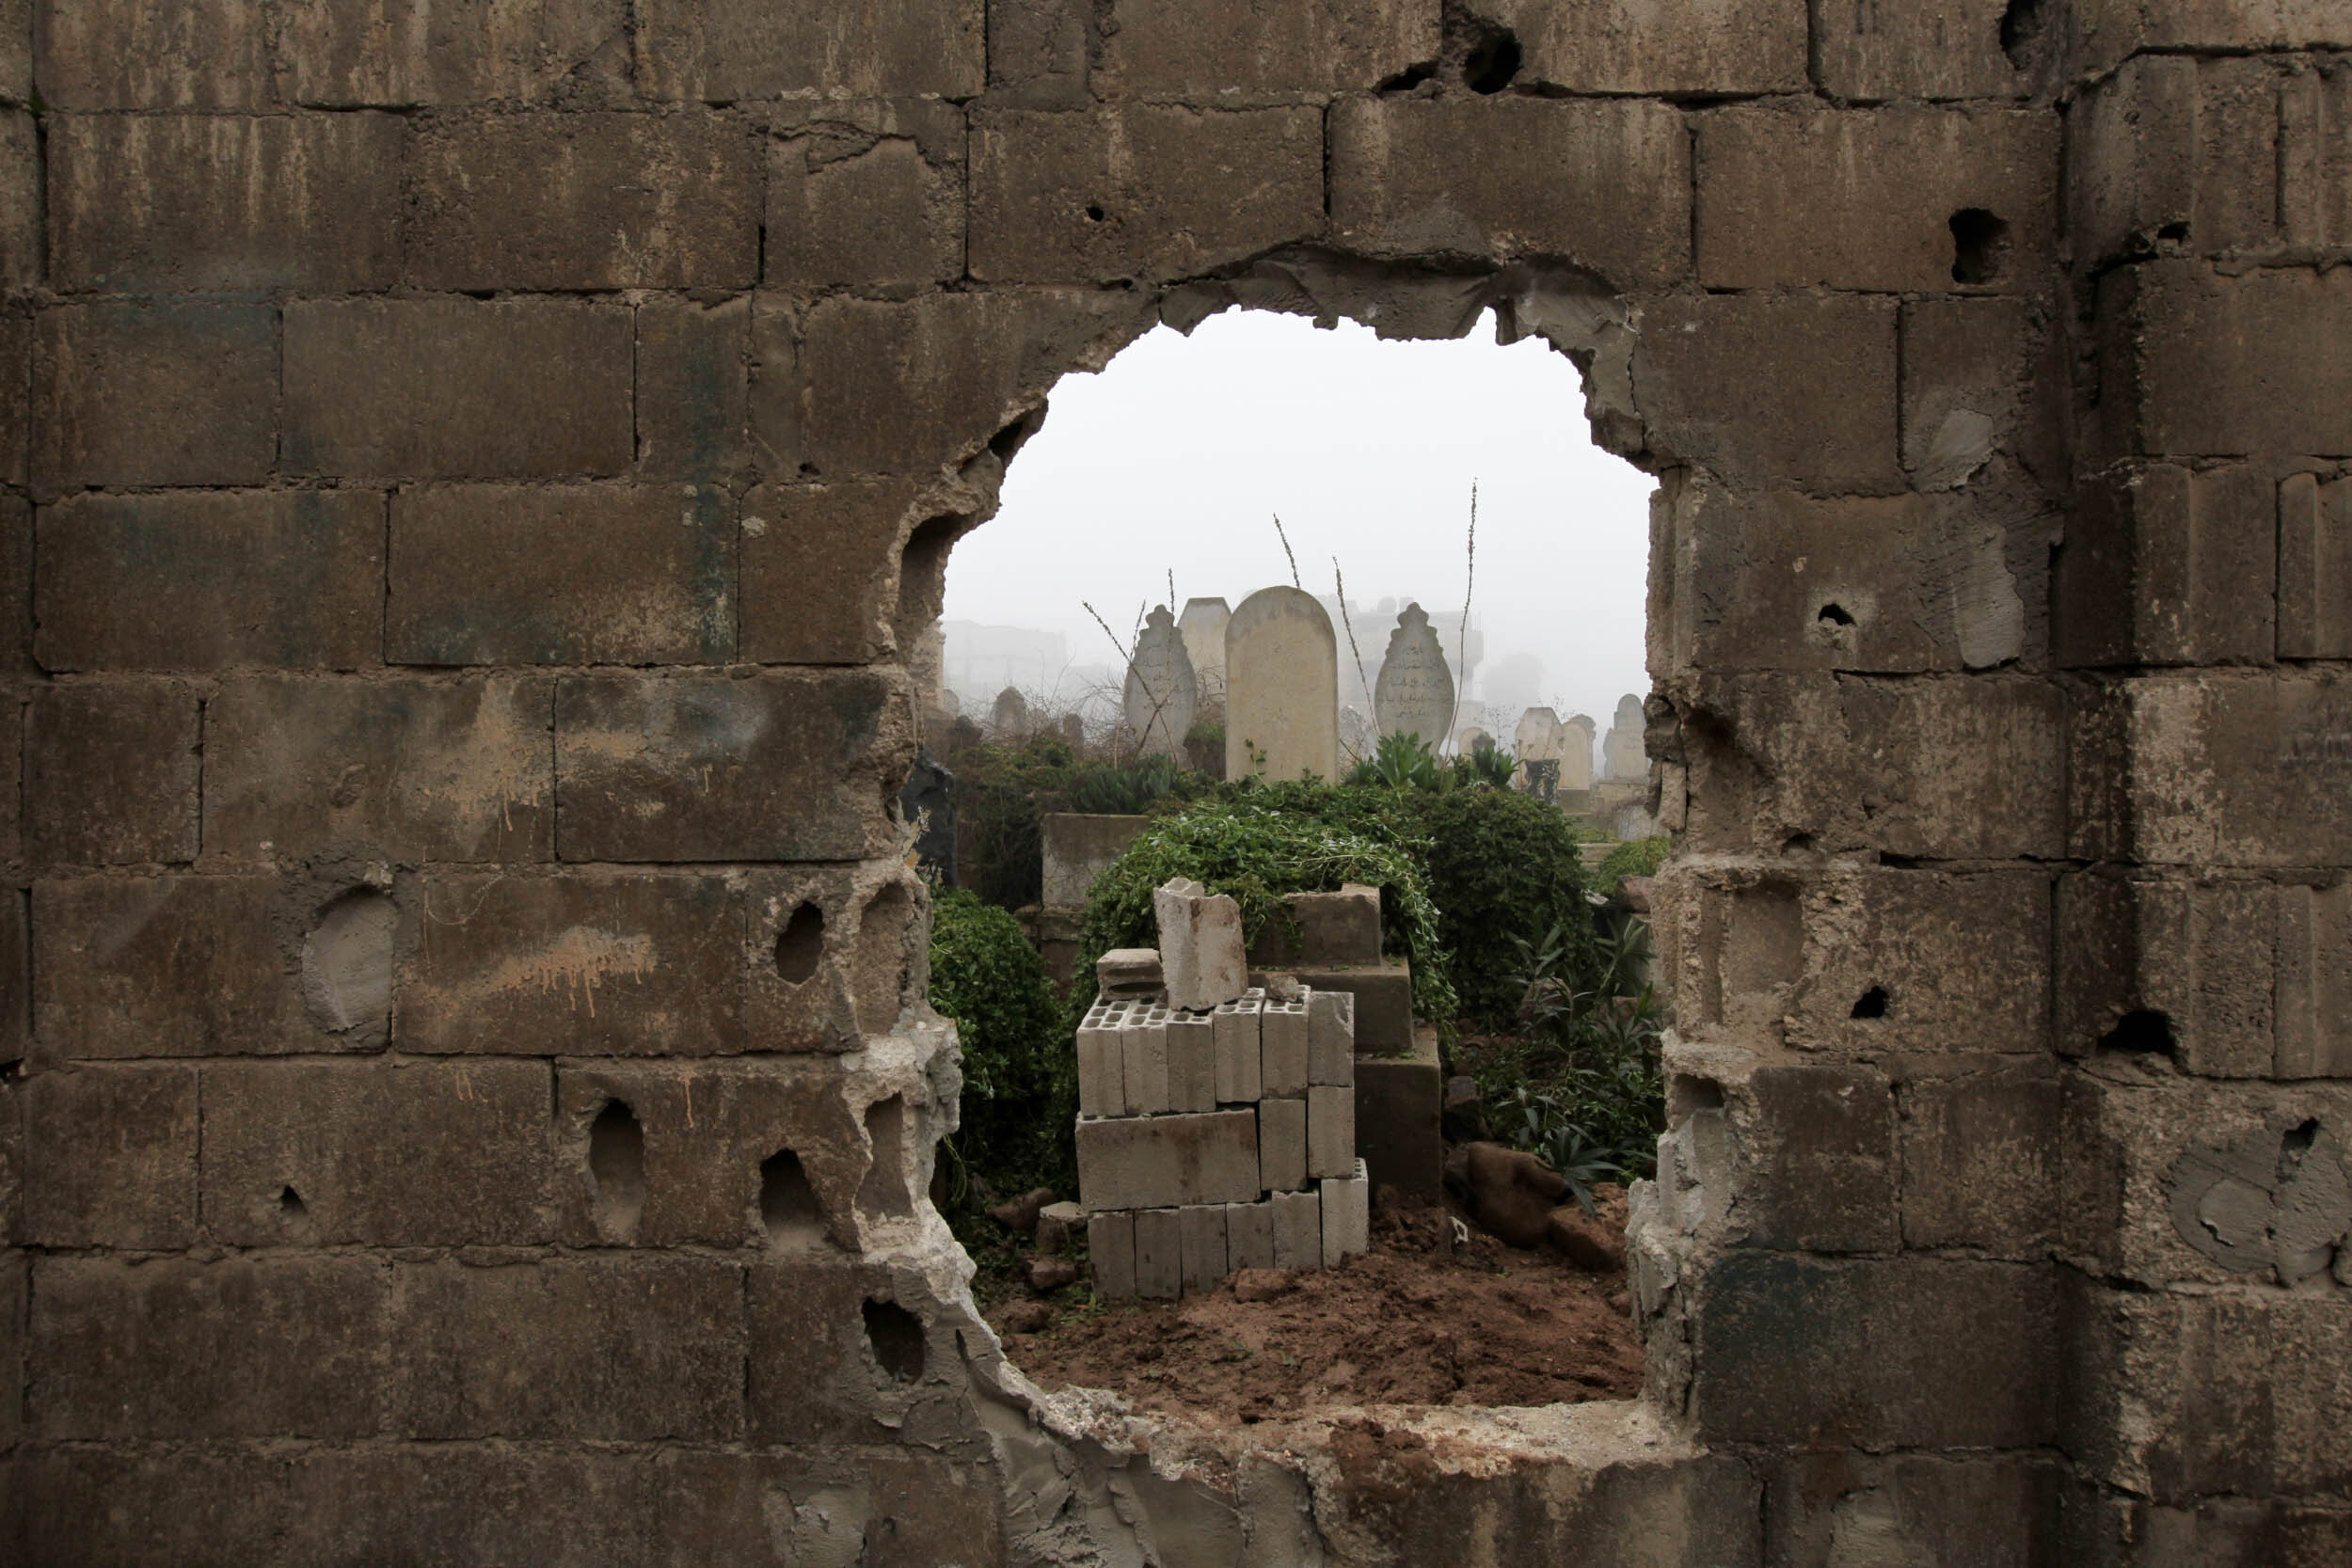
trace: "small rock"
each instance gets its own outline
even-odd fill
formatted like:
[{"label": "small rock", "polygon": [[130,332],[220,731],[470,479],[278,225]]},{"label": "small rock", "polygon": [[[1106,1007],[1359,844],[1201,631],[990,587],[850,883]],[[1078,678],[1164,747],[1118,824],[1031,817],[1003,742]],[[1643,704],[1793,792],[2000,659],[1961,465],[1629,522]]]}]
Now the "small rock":
[{"label": "small rock", "polygon": [[1000,1325],[1008,1333],[1036,1334],[1050,1325],[1054,1314],[1052,1307],[1044,1302],[1025,1299],[1012,1302],[1004,1307],[1000,1314]]},{"label": "small rock", "polygon": [[1467,1186],[1473,1216],[1485,1229],[1512,1246],[1534,1249],[1547,1240],[1549,1216],[1566,1189],[1566,1182],[1534,1154],[1486,1142],[1469,1144],[1464,1150]]},{"label": "small rock", "polygon": [[1077,1204],[1064,1201],[1047,1204],[1040,1212],[1033,1236],[1033,1249],[1043,1254],[1058,1256],[1068,1251],[1072,1236],[1084,1225],[1083,1212]]},{"label": "small rock", "polygon": [[1026,1236],[1036,1229],[1041,1211],[1055,1200],[1052,1189],[1041,1187],[990,1209],[990,1216],[1008,1228]]},{"label": "small rock", "polygon": [[1612,1310],[1622,1316],[1630,1317],[1632,1308],[1631,1299],[1629,1292],[1622,1290],[1612,1293],[1608,1300],[1608,1305]]},{"label": "small rock", "polygon": [[1025,1271],[1029,1287],[1041,1293],[1057,1290],[1075,1282],[1080,1275],[1076,1263],[1065,1258],[1041,1257],[1032,1256],[1025,1260]]},{"label": "small rock", "polygon": [[1568,1205],[1553,1209],[1547,1219],[1545,1240],[1571,1262],[1590,1273],[1612,1273],[1624,1267],[1623,1242],[1598,1218],[1586,1214],[1580,1206]]},{"label": "small rock", "polygon": [[1267,995],[1276,1000],[1288,1002],[1301,1000],[1305,994],[1305,988],[1295,974],[1275,974],[1267,975],[1264,987]]},{"label": "small rock", "polygon": [[1256,1303],[1272,1300],[1291,1291],[1295,1283],[1291,1270],[1247,1268],[1235,1272],[1231,1277],[1235,1296],[1239,1301]]}]

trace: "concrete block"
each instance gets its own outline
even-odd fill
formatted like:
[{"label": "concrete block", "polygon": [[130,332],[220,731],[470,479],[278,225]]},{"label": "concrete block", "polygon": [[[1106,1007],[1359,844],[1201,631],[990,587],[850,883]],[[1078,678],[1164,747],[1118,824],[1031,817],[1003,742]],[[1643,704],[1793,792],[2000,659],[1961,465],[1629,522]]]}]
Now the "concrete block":
[{"label": "concrete block", "polygon": [[[2066,183],[2069,199],[2068,229],[2079,262],[2093,266],[2130,254],[2152,254],[2162,240],[2185,238],[2192,230],[2199,159],[2197,144],[2198,61],[2183,56],[2148,56],[2127,60],[2109,77],[2086,88],[2068,114]],[[2257,171],[2241,167],[2239,176],[2262,179]]]},{"label": "concrete block", "polygon": [[[1311,1043],[1311,1022],[1305,998],[1284,999],[1267,993],[1261,1003],[1261,1074],[1263,1094],[1267,1098],[1303,1098],[1308,1087]],[[1252,975],[1253,986],[1263,988],[1263,977]]]},{"label": "concrete block", "polygon": [[883,852],[893,829],[882,809],[912,764],[914,740],[904,688],[884,673],[765,672],[746,678],[620,674],[570,678],[560,682],[555,705],[557,756],[563,778],[563,850],[568,859],[617,861],[840,860]]},{"label": "concrete block", "polygon": [[1183,1291],[1181,1221],[1176,1208],[1143,1210],[1134,1214],[1136,1294],[1146,1299],[1176,1299]]},{"label": "concrete block", "polygon": [[1632,0],[1569,0],[1565,4],[1542,4],[1535,0],[1502,0],[1485,15],[1512,31],[1525,60],[1515,82],[1553,85],[1587,93],[1677,95],[1746,94],[1807,89],[1807,29],[1804,15],[1766,0],[1707,0],[1688,9],[1661,10]]},{"label": "concrete block", "polygon": [[183,684],[159,681],[111,681],[37,689],[29,705],[24,735],[25,835],[30,858],[46,864],[109,864],[190,862],[198,851],[199,716],[196,690]]},{"label": "concrete block", "polygon": [[979,0],[914,0],[882,10],[835,1],[781,9],[754,0],[651,0],[637,16],[635,80],[641,92],[653,99],[723,103],[810,94],[864,99],[930,97],[961,100],[979,95],[986,84],[984,8]]},{"label": "concrete block", "polygon": [[249,492],[181,491],[146,495],[81,494],[39,511],[36,654],[50,671],[215,669],[236,665],[353,669],[380,662],[383,643],[385,502],[368,491],[278,490]]},{"label": "concrete block", "polygon": [[392,1325],[387,1301],[389,1269],[371,1256],[297,1256],[126,1261],[102,1257],[48,1257],[35,1262],[28,1347],[40,1372],[27,1411],[31,1432],[45,1442],[373,1437],[382,1430],[386,1404],[383,1364]]},{"label": "concrete block", "polygon": [[2243,464],[2196,470],[2171,464],[2118,465],[2083,487],[2057,559],[2055,628],[2059,658],[2075,667],[2269,661],[2280,645],[2280,539],[2289,521],[2282,490],[2260,466]]},{"label": "concrete block", "polygon": [[1142,1116],[1173,1110],[1168,1046],[1168,1014],[1165,1006],[1152,1001],[1131,1006],[1120,1025],[1120,1046],[1123,1077],[1130,1116]]},{"label": "concrete block", "polygon": [[1125,1007],[1098,1000],[1089,1009],[1076,1032],[1079,1115],[1087,1117],[1124,1117],[1131,1114],[1124,1093],[1124,1056],[1119,1022],[1123,1019]]},{"label": "concrete block", "polygon": [[1279,245],[1316,239],[1325,229],[1322,114],[1309,106],[1205,112],[1185,105],[1125,103],[1079,113],[975,107],[971,134],[969,268],[974,277],[992,281],[1092,281],[1141,277],[1187,277],[1241,261]]},{"label": "concrete block", "polygon": [[333,852],[400,861],[537,861],[551,855],[553,777],[548,725],[552,686],[546,680],[494,675],[450,682],[406,679],[361,682],[262,676],[227,680],[206,706],[204,840],[207,852],[229,860],[303,860]]},{"label": "concrete block", "polygon": [[1931,1554],[1924,1561],[2031,1564],[2044,1557],[2056,1535],[2061,1488],[2072,1478],[2049,1459],[2029,1455],[1897,1455],[1884,1458],[1802,1451],[1766,1462],[1764,1515],[1768,1562],[1791,1568],[1828,1568],[1880,1542],[1899,1542],[1899,1549]]},{"label": "concrete block", "polygon": [[[1726,293],[1659,299],[1646,304],[1632,367],[1636,395],[1649,411],[1652,442],[1735,484],[1783,483],[1817,493],[1895,494],[1906,487],[1898,452],[1897,306],[1892,300],[1851,294]],[[1737,391],[1770,377],[1778,390],[1770,407],[1757,409]]]},{"label": "concrete block", "polygon": [[173,1065],[125,1065],[39,1072],[25,1079],[22,1095],[24,1124],[24,1239],[36,1246],[143,1251],[183,1248],[195,1243],[198,1221],[199,1086],[193,1069]]},{"label": "concrete block", "polygon": [[1214,1085],[1216,1101],[1227,1104],[1252,1103],[1262,1097],[1260,1017],[1263,1000],[1263,990],[1253,988],[1238,999],[1219,1006],[1212,1016],[1214,1059]]},{"label": "concrete block", "polygon": [[1100,71],[1105,87],[1123,96],[1175,95],[1197,99],[1232,94],[1248,99],[1368,88],[1414,62],[1434,60],[1439,50],[1439,12],[1426,0],[1357,0],[1345,5],[1268,12],[1236,0],[1223,0],[1179,14],[1136,0],[1119,0],[1105,14]]},{"label": "concrete block", "polygon": [[2058,1290],[2047,1265],[1915,1259],[1829,1260],[1795,1253],[1745,1249],[1724,1254],[1705,1274],[1698,1308],[1692,1312],[1692,1419],[1703,1440],[1770,1443],[1827,1440],[1876,1447],[2036,1447],[2050,1442],[2056,1431]]},{"label": "concrete block", "polygon": [[394,1069],[378,1062],[215,1062],[202,1070],[206,1113],[202,1193],[208,1231],[216,1241],[239,1247],[342,1245],[399,1246],[530,1245],[551,1241],[550,1071],[545,1062],[493,1060],[460,1064],[423,1063]]},{"label": "concrete block", "polygon": [[1268,1199],[1272,1216],[1272,1241],[1275,1267],[1285,1269],[1322,1267],[1321,1212],[1323,1204],[1318,1191],[1275,1191]]},{"label": "concrete block", "polygon": [[1247,1109],[1201,1114],[1080,1121],[1076,1138],[1081,1200],[1089,1210],[1176,1207],[1194,1204],[1252,1201],[1260,1193],[1256,1119]]},{"label": "concrete block", "polygon": [[1356,1079],[1354,994],[1344,990],[1310,990],[1309,995],[1309,1082],[1314,1085],[1352,1086]]},{"label": "concrete block", "polygon": [[869,869],[842,866],[776,866],[742,877],[750,899],[745,1036],[765,1050],[834,1053],[860,1049],[866,1030],[884,1031],[897,1027],[910,984],[917,984],[916,892],[899,867],[886,863]]},{"label": "concrete block", "polygon": [[[632,313],[628,306],[602,301],[437,299],[299,300],[285,307],[284,398],[287,426],[281,461],[289,472],[318,475],[466,479],[580,478],[621,475],[632,461]],[[534,411],[528,420],[512,417],[523,406]]]},{"label": "concrete block", "polygon": [[1216,1092],[1216,1052],[1211,1016],[1172,1013],[1165,1025],[1169,1109],[1180,1112],[1206,1112],[1217,1109],[1218,1098]]},{"label": "concrete block", "polygon": [[2352,366],[2328,349],[2352,329],[2352,275],[2334,271],[2261,270],[2223,277],[2187,261],[2162,261],[2115,269],[2102,277],[2099,292],[2101,409],[2108,455],[2221,455],[2325,453],[2352,450]]},{"label": "concrete block", "polygon": [[1161,964],[1169,1006],[1181,1010],[1206,1011],[1239,997],[1248,986],[1239,906],[1229,895],[1207,895],[1198,882],[1180,878],[1154,890],[1153,896]]},{"label": "concrete block", "polygon": [[1352,1085],[1339,1086],[1316,1085],[1307,1090],[1307,1166],[1310,1177],[1344,1177],[1356,1167],[1355,1090]]},{"label": "concrete block", "polygon": [[[29,388],[36,331],[29,312],[0,312],[0,374],[8,386]],[[0,409],[0,480],[22,487],[29,484],[32,410],[29,406]]]},{"label": "concrete block", "polygon": [[1183,1294],[1189,1295],[1207,1294],[1229,1273],[1226,1205],[1198,1205],[1178,1210]]},{"label": "concrete block", "polygon": [[2038,479],[2058,484],[2069,460],[2063,405],[2066,381],[2058,342],[2042,306],[2028,299],[1979,295],[1931,297],[1905,301],[1900,317],[1902,462],[1919,488],[1933,492],[2000,482],[1996,454],[2011,454]]},{"label": "concrete block", "polygon": [[1733,1224],[1743,1226],[1750,1244],[1815,1253],[1892,1250],[1899,1242],[1896,1104],[1890,1084],[1881,1073],[1860,1068],[1808,1066],[1757,1068],[1741,1085],[1725,1085],[1748,1167],[1732,1203]]},{"label": "concrete block", "polygon": [[566,94],[596,94],[600,87],[628,78],[628,8],[625,0],[573,0],[515,11],[503,8],[447,10],[399,0],[313,0],[285,14],[274,30],[279,89],[295,103],[339,107],[487,103],[545,106]]},{"label": "concrete block", "polygon": [[1263,1189],[1275,1192],[1300,1190],[1307,1182],[1308,1101],[1303,1094],[1297,1098],[1267,1099],[1259,1101],[1256,1106],[1258,1150]]},{"label": "concrete block", "polygon": [[1453,95],[1343,97],[1329,111],[1331,236],[1345,246],[1376,255],[1455,253],[1502,261],[1539,257],[1569,260],[1624,289],[1668,286],[1691,274],[1689,136],[1681,115],[1669,105],[1641,99],[1570,100]]},{"label": "concrete block", "polygon": [[689,111],[673,113],[454,114],[421,118],[409,155],[408,187],[412,194],[403,232],[403,274],[411,285],[436,290],[742,289],[757,280],[762,187],[761,148],[751,126],[731,115]]},{"label": "concrete block", "polygon": [[1814,54],[1820,88],[1836,98],[1856,102],[1911,99],[2016,98],[2029,90],[2030,78],[2011,62],[2002,44],[2004,0],[1967,0],[1934,9],[1901,7],[1840,8],[1834,0],[1815,0],[1812,10]]},{"label": "concrete block", "polygon": [[1442,1130],[1442,1079],[1436,1029],[1426,1024],[1415,1027],[1415,1051],[1406,1057],[1369,1056],[1357,1059],[1355,1088],[1356,1143],[1375,1186],[1392,1187],[1407,1197],[1437,1201],[1440,1198],[1445,1142]]},{"label": "concrete block", "polygon": [[271,105],[270,20],[238,0],[201,0],[160,11],[139,0],[96,0],[43,14],[35,40],[35,67],[42,96],[53,108],[250,112]]},{"label": "concrete block", "polygon": [[389,589],[383,604],[385,655],[389,662],[414,665],[720,663],[732,657],[735,635],[736,521],[731,497],[716,485],[442,485],[403,489],[390,499]]},{"label": "concrete block", "polygon": [[930,477],[978,451],[1023,411],[1034,406],[1072,363],[1140,329],[1130,307],[1101,290],[1066,290],[926,293],[902,302],[834,295],[810,306],[803,320],[796,376],[754,381],[754,425],[798,431],[801,447],[777,467],[808,464],[826,481],[859,475]]},{"label": "concrete block", "polygon": [[49,121],[47,208],[50,230],[50,281],[61,292],[165,293],[292,289],[327,293],[375,291],[392,286],[398,264],[404,127],[396,116],[360,113],[233,117],[162,115],[62,115]]},{"label": "concrete block", "polygon": [[543,1437],[729,1441],[743,1435],[747,1338],[744,1270],[737,1263],[701,1257],[633,1257],[623,1253],[504,1264],[416,1261],[393,1265],[389,1317],[389,1428],[397,1436],[425,1440]]},{"label": "concrete block", "polygon": [[1228,1205],[1225,1211],[1228,1263],[1232,1271],[1274,1268],[1273,1209],[1269,1200],[1251,1203]]},{"label": "concrete block", "polygon": [[1369,1251],[1369,1180],[1362,1161],[1353,1161],[1350,1165],[1353,1175],[1327,1178],[1319,1184],[1322,1266],[1336,1269],[1346,1258]]},{"label": "concrete block", "polygon": [[753,1265],[746,1270],[750,1328],[749,1381],[744,1392],[750,1437],[762,1444],[887,1445],[909,1415],[936,1395],[933,1368],[954,1354],[952,1333],[937,1321],[926,1296],[909,1289],[888,1266],[830,1257],[821,1250]]},{"label": "concrete block", "polygon": [[[1710,288],[1809,287],[1947,292],[1957,286],[2037,291],[2053,259],[2059,126],[2045,113],[1994,108],[1904,106],[1865,110],[1786,109],[1773,105],[1735,105],[1698,116],[1698,261],[1701,278]],[[1995,227],[1992,243],[1969,251],[1954,220],[1963,213],[1985,213]]]},{"label": "concrete block", "polygon": [[1351,882],[1335,893],[1295,893],[1283,900],[1296,927],[1295,931],[1280,921],[1270,922],[1250,945],[1248,955],[1252,968],[1277,969],[1294,965],[1348,965],[1376,963],[1382,958],[1379,889]]},{"label": "concrete block", "polygon": [[781,287],[920,285],[950,282],[961,275],[964,250],[965,120],[960,106],[933,101],[903,99],[787,103],[771,120],[767,168],[765,282]]},{"label": "concrete block", "polygon": [[1095,979],[1100,996],[1139,1004],[1164,1004],[1157,948],[1125,948],[1106,950],[1096,961]]},{"label": "concrete block", "polygon": [[[1364,964],[1295,965],[1288,973],[1313,992],[1342,992],[1353,998],[1354,1045],[1359,1052],[1409,1052],[1412,1034],[1411,977],[1407,961],[1401,958]],[[1252,985],[1264,985],[1266,973],[1252,971]]]},{"label": "concrete block", "polygon": [[1098,1297],[1107,1300],[1133,1299],[1137,1293],[1136,1233],[1136,1215],[1125,1212],[1104,1212],[1089,1215],[1087,1223],[1089,1262],[1094,1291]]},{"label": "concrete block", "polygon": [[736,480],[747,462],[747,369],[750,351],[750,301],[742,296],[706,304],[691,298],[667,297],[643,302],[636,311],[635,469],[642,478],[709,482]]},{"label": "concrete block", "polygon": [[38,313],[33,327],[34,404],[47,412],[34,431],[30,470],[40,497],[87,486],[239,485],[263,483],[278,461],[278,321],[276,308],[265,305],[109,303],[59,306]]},{"label": "concrete block", "polygon": [[1047,907],[1084,908],[1095,879],[1122,855],[1148,824],[1148,816],[1049,813],[1042,817],[1043,902]]},{"label": "concrete block", "polygon": [[2352,482],[2341,479],[2325,482],[2309,473],[2285,476],[2278,484],[2278,656],[2282,658],[2341,658],[2352,657]]},{"label": "concrete block", "polygon": [[751,492],[742,505],[742,634],[745,656],[763,663],[850,664],[880,659],[895,648],[893,626],[900,610],[900,579],[907,572],[901,546],[914,527],[908,515],[916,499],[914,486],[897,481],[834,483],[823,485],[763,485]]}]

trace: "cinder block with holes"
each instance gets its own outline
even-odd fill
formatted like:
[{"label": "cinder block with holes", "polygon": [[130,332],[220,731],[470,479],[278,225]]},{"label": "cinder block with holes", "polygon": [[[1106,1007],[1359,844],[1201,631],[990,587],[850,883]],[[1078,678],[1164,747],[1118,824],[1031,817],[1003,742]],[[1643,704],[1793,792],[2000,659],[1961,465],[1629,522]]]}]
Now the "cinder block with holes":
[{"label": "cinder block with holes", "polygon": [[1215,1090],[1218,1103],[1234,1104],[1257,1101],[1262,1095],[1261,1017],[1264,992],[1254,988],[1240,998],[1220,1006],[1212,1016],[1215,1054]]}]

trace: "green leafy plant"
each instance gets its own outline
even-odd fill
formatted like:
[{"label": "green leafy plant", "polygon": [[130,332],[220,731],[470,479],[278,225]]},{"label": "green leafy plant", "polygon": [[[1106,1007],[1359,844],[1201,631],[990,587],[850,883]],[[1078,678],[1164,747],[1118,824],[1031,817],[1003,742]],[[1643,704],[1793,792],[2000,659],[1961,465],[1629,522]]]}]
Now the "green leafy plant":
[{"label": "green leafy plant", "polygon": [[1352,787],[1378,786],[1395,789],[1411,788],[1435,790],[1445,786],[1451,770],[1442,768],[1429,745],[1411,732],[1395,732],[1380,736],[1373,755],[1359,760],[1342,781]]},{"label": "green leafy plant", "polygon": [[1010,913],[983,902],[968,891],[949,888],[933,895],[930,997],[934,1009],[957,1022],[963,1076],[961,1125],[946,1150],[959,1178],[956,1209],[963,1209],[967,1187],[1006,1196],[1041,1184],[1074,1194],[1074,1155],[1068,1131],[1076,1107],[1074,1054],[1068,1049],[1061,1006],[1047,979],[1041,960]]},{"label": "green leafy plant", "polygon": [[964,882],[988,902],[1011,910],[1038,902],[1042,894],[1042,817],[1049,813],[1066,811],[1116,815],[1140,814],[1164,798],[1184,799],[1212,787],[1211,783],[1182,769],[1169,755],[1130,756],[1114,763],[1082,758],[1059,736],[1040,735],[1014,745],[980,745],[957,757],[959,814],[971,821],[970,856],[961,870]]},{"label": "green leafy plant", "polygon": [[1613,890],[1621,878],[1654,876],[1672,849],[1670,837],[1661,834],[1645,838],[1624,841],[1613,848],[1597,869],[1597,878],[1602,887]]},{"label": "green leafy plant", "polygon": [[1499,789],[1510,789],[1517,770],[1518,761],[1514,753],[1499,747],[1484,746],[1453,758],[1453,768],[1465,783],[1481,784]]}]

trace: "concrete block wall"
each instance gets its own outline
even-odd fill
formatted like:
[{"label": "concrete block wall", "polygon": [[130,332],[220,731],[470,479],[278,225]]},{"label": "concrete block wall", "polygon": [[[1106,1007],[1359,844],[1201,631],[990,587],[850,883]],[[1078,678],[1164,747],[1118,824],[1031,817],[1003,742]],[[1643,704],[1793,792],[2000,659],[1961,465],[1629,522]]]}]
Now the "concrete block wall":
[{"label": "concrete block wall", "polygon": [[[1043,1549],[1204,1561],[1313,1500],[1311,1553],[1370,1563],[1489,1541],[1496,1560],[1657,1560],[1661,1519],[1690,1562],[2296,1560],[2340,1557],[2352,1500],[2323,1435],[2343,1427],[2341,1251],[2317,1272],[2343,1067],[2339,898],[2352,847],[2347,657],[2344,8],[2318,0],[1972,0],[1218,4],[548,0],[523,8],[39,0],[0,8],[0,1460],[11,1561],[456,1560],[1005,1561]],[[1652,1408],[1604,1443],[1403,1487],[1348,1466],[1180,1482],[1030,1423],[922,1191],[957,1092],[953,1050],[921,1006],[924,911],[889,810],[915,742],[907,667],[955,537],[980,521],[1053,382],[1150,327],[1239,305],[1354,316],[1401,337],[1462,333],[1486,310],[1577,356],[1598,437],[1653,470],[1650,755],[1681,859],[1660,882],[1660,970],[1677,1007],[1671,1133],[1634,1246]]]}]

